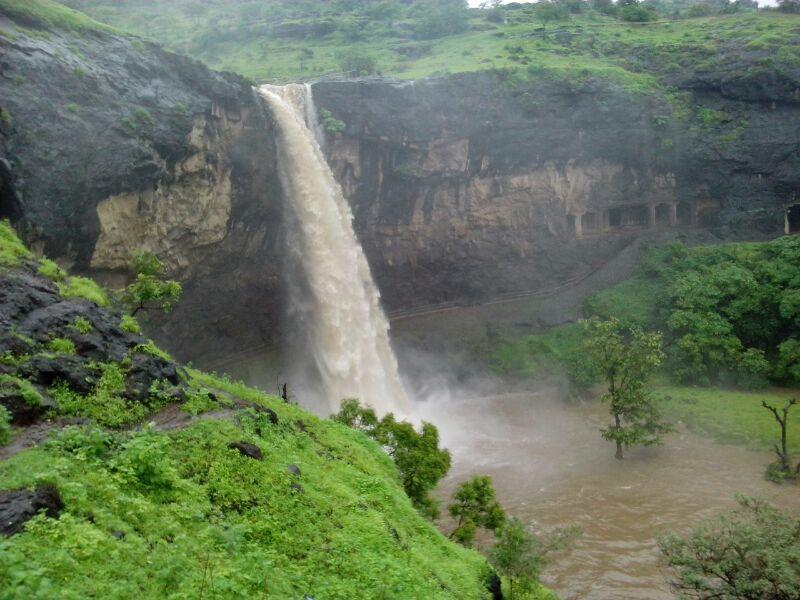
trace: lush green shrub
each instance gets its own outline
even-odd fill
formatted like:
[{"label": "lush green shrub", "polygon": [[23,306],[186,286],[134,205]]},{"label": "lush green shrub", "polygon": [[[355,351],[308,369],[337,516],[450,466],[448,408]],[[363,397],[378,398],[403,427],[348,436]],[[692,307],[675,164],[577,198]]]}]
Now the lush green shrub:
[{"label": "lush green shrub", "polygon": [[344,122],[334,117],[331,112],[325,109],[319,110],[321,124],[322,128],[328,133],[332,135],[337,135],[345,131],[346,127]]},{"label": "lush green shrub", "polygon": [[122,300],[131,310],[131,316],[135,316],[140,310],[150,310],[155,309],[169,312],[180,299],[182,292],[182,287],[177,281],[165,279],[166,268],[154,253],[148,252],[138,252],[130,262],[130,268],[136,275],[136,281],[126,287],[122,295]]},{"label": "lush green shrub", "polygon": [[38,273],[43,276],[48,278],[55,282],[60,282],[64,280],[67,275],[65,271],[58,266],[58,264],[51,260],[46,258],[42,258],[39,264]]},{"label": "lush green shrub", "polygon": [[15,231],[6,219],[0,222],[0,268],[12,268],[18,266],[22,259],[30,258],[30,253],[23,243],[19,239]]},{"label": "lush green shrub", "polygon": [[91,322],[84,317],[80,316],[75,319],[75,320],[72,326],[76,329],[75,330],[82,334],[88,334],[93,330],[93,326]]},{"label": "lush green shrub", "polygon": [[353,76],[369,76],[377,73],[377,64],[375,58],[357,51],[353,50],[344,52],[339,55],[339,63],[341,70]]},{"label": "lush green shrub", "polygon": [[55,353],[73,355],[76,351],[75,345],[69,338],[54,338],[49,341],[47,346],[48,350]]},{"label": "lush green shrub", "polygon": [[0,405],[0,447],[6,444],[10,441],[11,435],[11,415],[7,409],[4,406]]},{"label": "lush green shrub", "polygon": [[659,538],[659,544],[668,564],[675,572],[673,583],[677,590],[688,597],[710,600],[716,598],[724,598],[729,600],[763,598],[775,600],[791,600],[800,597],[800,534],[800,520],[797,516],[784,513],[761,501],[740,497],[738,509],[707,520],[685,537],[672,533]]},{"label": "lush green shrub", "polygon": [[122,315],[120,322],[120,328],[124,331],[134,334],[141,334],[141,329],[138,323],[134,317],[130,315]]},{"label": "lush green shrub", "polygon": [[428,517],[435,518],[438,514],[438,502],[428,495],[438,482],[449,470],[451,459],[449,452],[438,447],[439,440],[437,427],[424,421],[418,433],[409,422],[397,422],[393,414],[389,413],[379,420],[372,409],[360,406],[357,400],[350,399],[343,402],[339,413],[333,418],[339,422],[362,431],[377,441],[392,458],[397,468],[405,491],[417,508]]},{"label": "lush green shrub", "polygon": [[108,307],[110,303],[108,296],[101,286],[91,279],[83,277],[73,276],[63,283],[59,283],[59,290],[62,297],[66,299],[71,298],[82,298],[103,307]]},{"label": "lush green shrub", "polygon": [[654,20],[657,15],[653,10],[646,6],[639,4],[623,6],[619,11],[618,14],[623,21],[634,22],[646,22]]},{"label": "lush green shrub", "polygon": [[456,527],[450,537],[464,546],[470,546],[474,540],[477,528],[482,528],[493,531],[502,526],[505,520],[505,513],[496,498],[491,478],[487,476],[477,476],[460,484],[453,496],[452,501],[448,508],[448,512],[456,521]]}]

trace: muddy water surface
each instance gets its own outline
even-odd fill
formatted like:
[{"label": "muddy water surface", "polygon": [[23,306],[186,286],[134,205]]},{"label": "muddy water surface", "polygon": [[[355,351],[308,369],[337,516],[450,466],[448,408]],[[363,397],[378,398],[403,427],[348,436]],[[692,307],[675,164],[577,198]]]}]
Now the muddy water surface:
[{"label": "muddy water surface", "polygon": [[655,535],[667,529],[685,530],[703,518],[735,505],[734,494],[738,492],[763,497],[789,510],[800,511],[800,489],[794,486],[778,486],[763,480],[764,465],[771,460],[769,454],[716,443],[681,430],[670,435],[663,447],[631,450],[623,461],[614,460],[614,447],[600,438],[599,429],[606,424],[605,407],[597,403],[569,405],[554,399],[554,392],[524,393],[465,400],[430,401],[419,405],[418,416],[438,424],[445,445],[453,453],[453,467],[440,493],[449,496],[456,484],[474,474],[491,474],[500,499],[507,512],[541,529],[578,523],[584,534],[572,552],[561,557],[546,570],[544,581],[566,599],[673,599],[667,580],[668,572],[659,565]]}]

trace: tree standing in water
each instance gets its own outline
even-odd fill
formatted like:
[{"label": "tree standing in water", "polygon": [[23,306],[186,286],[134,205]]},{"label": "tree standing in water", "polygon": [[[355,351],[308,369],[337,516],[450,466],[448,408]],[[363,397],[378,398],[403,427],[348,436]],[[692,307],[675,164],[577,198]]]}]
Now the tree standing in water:
[{"label": "tree standing in water", "polygon": [[762,406],[771,412],[780,427],[781,433],[781,442],[779,447],[776,443],[774,449],[779,461],[768,466],[767,473],[768,478],[779,481],[785,478],[791,478],[800,473],[800,463],[798,463],[797,470],[793,474],[790,462],[790,457],[788,449],[787,436],[788,417],[790,409],[797,403],[797,399],[791,398],[781,410],[773,406],[762,400]]},{"label": "tree standing in water", "polygon": [[604,438],[616,444],[616,458],[622,460],[623,448],[635,445],[651,445],[660,443],[661,435],[670,431],[671,427],[662,421],[657,409],[645,388],[646,380],[661,363],[663,358],[661,333],[647,332],[635,327],[627,327],[613,318],[608,320],[591,319],[584,323],[588,334],[587,349],[591,360],[595,361],[609,387],[601,399],[608,402],[614,422],[601,432]]}]

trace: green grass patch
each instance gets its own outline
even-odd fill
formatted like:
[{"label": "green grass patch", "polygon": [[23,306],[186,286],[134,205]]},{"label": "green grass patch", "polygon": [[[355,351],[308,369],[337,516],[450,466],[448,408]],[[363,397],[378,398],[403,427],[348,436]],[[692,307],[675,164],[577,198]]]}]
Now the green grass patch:
[{"label": "green grass patch", "polygon": [[0,268],[13,268],[18,266],[23,260],[31,257],[31,253],[20,240],[15,231],[8,221],[4,220],[0,222]]},{"label": "green grass patch", "polygon": [[119,326],[124,331],[134,334],[140,334],[141,330],[140,326],[134,316],[128,315],[122,315]]},{"label": "green grass patch", "polygon": [[47,347],[48,350],[55,353],[62,354],[74,355],[76,351],[75,344],[70,339],[64,338],[53,338],[48,342]]},{"label": "green grass patch", "polygon": [[55,282],[60,282],[66,279],[67,275],[65,271],[59,267],[57,263],[47,258],[42,258],[39,263],[38,274],[48,278]]},{"label": "green grass patch", "polygon": [[63,283],[59,283],[59,290],[62,297],[66,299],[73,298],[81,298],[95,303],[102,307],[106,307],[110,306],[110,301],[108,296],[104,289],[92,279],[83,277],[73,276]]},{"label": "green grass patch", "polygon": [[[401,488],[390,457],[363,434],[331,421],[324,421],[253,389],[243,395],[273,409],[281,420],[276,426],[253,410],[232,421],[200,421],[180,431],[109,434],[103,430],[68,428],[41,448],[27,451],[0,465],[0,488],[7,489],[51,482],[61,490],[67,508],[59,519],[34,518],[20,535],[0,541],[0,585],[10,597],[113,597],[118,598],[249,597],[349,599],[363,597],[452,599],[483,596],[486,561],[477,553],[451,543],[417,513]],[[257,445],[263,455],[261,462],[245,457],[228,445],[239,440]],[[215,377],[197,374],[198,378],[229,389],[240,387]],[[288,465],[298,465],[301,476],[290,474]]]},{"label": "green grass patch", "polygon": [[96,32],[121,34],[121,31],[108,25],[97,22],[85,14],[66,7],[52,0],[0,0],[0,12],[25,26],[52,30],[59,29],[66,29],[79,33]]},{"label": "green grass patch", "polygon": [[[782,407],[789,398],[800,395],[800,390],[774,390],[759,392],[728,391],[717,389],[674,386],[657,387],[653,393],[659,400],[659,404],[665,415],[684,421],[689,428],[712,436],[720,441],[739,444],[755,449],[771,450],[774,443],[779,442],[780,429],[772,414],[761,405],[762,399],[775,406]],[[800,410],[796,406],[789,414],[788,440],[793,452],[800,452]]]}]

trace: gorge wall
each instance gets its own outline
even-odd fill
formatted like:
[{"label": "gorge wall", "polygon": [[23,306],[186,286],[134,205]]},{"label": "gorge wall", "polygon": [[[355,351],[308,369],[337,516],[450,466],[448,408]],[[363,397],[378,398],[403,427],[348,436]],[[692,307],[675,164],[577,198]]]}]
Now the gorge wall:
[{"label": "gorge wall", "polygon": [[[382,80],[322,81],[313,86],[317,105],[345,123],[342,134],[328,136],[327,154],[355,214],[355,225],[387,307],[392,311],[446,301],[474,302],[511,292],[547,288],[574,279],[605,263],[634,239],[652,230],[710,228],[721,240],[770,236],[783,231],[785,207],[800,200],[800,74],[764,71],[743,79],[734,73],[690,73],[670,84],[686,93],[676,97],[632,90],[608,80],[515,79],[507,74],[483,72],[412,82]],[[151,333],[184,360],[204,360],[279,339],[281,306],[281,188],[277,172],[274,125],[242,77],[212,72],[200,64],[134,38],[108,33],[75,33],[21,29],[0,16],[0,216],[17,221],[27,241],[76,272],[91,272],[118,286],[128,278],[124,267],[133,250],[155,250],[185,287],[185,298],[172,314],[148,316]]]},{"label": "gorge wall", "polygon": [[630,92],[621,85],[599,80],[578,82],[545,78],[530,82],[514,81],[502,74],[476,73],[416,82],[336,81],[318,83],[313,88],[318,105],[346,124],[344,133],[329,140],[328,155],[354,208],[358,228],[390,310],[446,300],[475,301],[514,291],[546,288],[573,279],[601,265],[637,236],[654,229],[705,227],[725,240],[773,235],[783,230],[785,205],[792,203],[800,190],[800,100],[797,86],[768,75],[735,87],[709,74],[706,79],[675,82],[691,94],[673,102],[661,95]]}]

